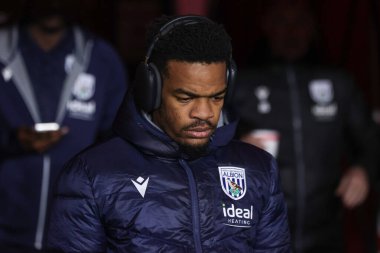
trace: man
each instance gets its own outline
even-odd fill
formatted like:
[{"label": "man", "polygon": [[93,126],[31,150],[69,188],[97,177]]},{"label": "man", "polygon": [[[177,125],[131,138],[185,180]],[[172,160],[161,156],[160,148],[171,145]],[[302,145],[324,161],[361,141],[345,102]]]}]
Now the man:
[{"label": "man", "polygon": [[59,182],[50,225],[50,244],[52,248],[66,252],[271,252],[289,252],[289,235],[284,200],[278,185],[278,179],[274,161],[268,154],[253,146],[232,140],[236,123],[227,123],[227,112],[221,113],[227,91],[231,88],[235,72],[231,56],[230,38],[222,27],[203,17],[194,16],[174,17],[163,17],[153,24],[148,37],[149,45],[146,61],[139,66],[134,86],[134,99],[129,95],[120,110],[114,126],[118,136],[102,144],[82,152],[68,164]]},{"label": "man", "polygon": [[72,24],[60,7],[68,1],[45,1],[39,0],[31,2],[26,20],[21,24],[0,31],[0,148],[0,252],[20,252],[24,253],[44,250],[46,226],[51,196],[50,191],[65,161],[85,147],[91,144],[99,137],[109,135],[115,112],[119,106],[126,88],[126,82],[123,67],[115,53],[108,44]]},{"label": "man", "polygon": [[[342,204],[348,208],[358,207],[365,199],[369,191],[368,171],[375,163],[375,147],[376,136],[367,110],[350,78],[342,71],[318,65],[310,61],[312,57],[312,45],[315,34],[314,20],[310,10],[305,1],[272,1],[263,20],[263,27],[270,51],[268,57],[260,60],[266,64],[247,70],[241,76],[235,99],[236,108],[242,118],[239,130],[241,139],[266,149],[276,156],[280,172],[282,185],[289,212],[289,224],[296,253],[343,252],[344,248],[343,239]],[[342,175],[341,166],[345,163],[350,168]],[[266,50],[260,50],[261,55]]]}]

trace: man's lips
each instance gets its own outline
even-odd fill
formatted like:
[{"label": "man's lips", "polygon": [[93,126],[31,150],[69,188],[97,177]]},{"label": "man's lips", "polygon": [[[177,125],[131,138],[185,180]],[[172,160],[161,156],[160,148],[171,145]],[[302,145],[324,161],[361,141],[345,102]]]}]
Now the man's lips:
[{"label": "man's lips", "polygon": [[187,129],[185,131],[188,136],[192,138],[206,138],[210,136],[213,130],[212,128],[206,127],[199,127],[195,128]]}]

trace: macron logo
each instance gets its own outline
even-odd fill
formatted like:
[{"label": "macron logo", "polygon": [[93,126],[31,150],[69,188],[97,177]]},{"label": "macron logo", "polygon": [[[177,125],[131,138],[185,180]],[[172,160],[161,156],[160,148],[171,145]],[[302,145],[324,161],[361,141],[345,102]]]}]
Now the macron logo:
[{"label": "macron logo", "polygon": [[143,177],[139,177],[135,180],[137,181],[131,180],[143,198],[144,198],[146,190],[148,185],[149,180],[149,176],[147,179],[141,178]]}]

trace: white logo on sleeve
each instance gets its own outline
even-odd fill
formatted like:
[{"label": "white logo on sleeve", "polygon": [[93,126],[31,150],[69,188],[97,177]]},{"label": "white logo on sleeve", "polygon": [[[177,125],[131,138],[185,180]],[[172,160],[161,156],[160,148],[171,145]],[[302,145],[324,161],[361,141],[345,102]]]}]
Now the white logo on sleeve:
[{"label": "white logo on sleeve", "polygon": [[146,190],[148,185],[149,180],[149,176],[147,179],[141,178],[143,177],[139,177],[135,180],[137,181],[131,180],[143,198],[144,198]]}]

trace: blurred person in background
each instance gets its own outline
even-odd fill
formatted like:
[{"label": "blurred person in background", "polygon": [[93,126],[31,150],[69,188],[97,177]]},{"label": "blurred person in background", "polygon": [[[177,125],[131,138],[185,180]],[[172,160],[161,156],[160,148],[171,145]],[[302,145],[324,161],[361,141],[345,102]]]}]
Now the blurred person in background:
[{"label": "blurred person in background", "polygon": [[0,30],[0,187],[0,252],[44,252],[45,230],[51,197],[51,190],[64,162],[71,156],[100,138],[105,138],[112,133],[110,129],[117,109],[127,88],[124,67],[113,49],[104,41],[73,24],[65,8],[70,1],[44,0],[28,0],[25,19],[17,25]]},{"label": "blurred person in background", "polygon": [[[270,1],[263,17],[262,27],[266,40],[265,46],[253,60],[258,61],[255,66],[240,73],[235,96],[235,107],[241,118],[238,135],[241,140],[261,147],[277,158],[282,186],[287,203],[289,214],[289,223],[293,241],[293,245],[295,253],[335,253],[344,252],[343,227],[343,206],[350,209],[357,207],[365,201],[370,187],[369,181],[370,173],[375,164],[376,148],[376,135],[374,126],[367,108],[352,80],[344,71],[317,64],[314,60],[318,55],[314,47],[316,31],[316,23],[310,5],[305,1],[288,1]],[[345,171],[341,170],[344,163],[348,167]]]}]

